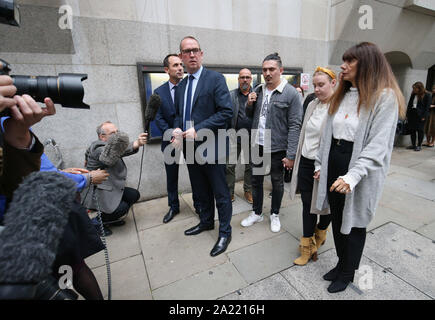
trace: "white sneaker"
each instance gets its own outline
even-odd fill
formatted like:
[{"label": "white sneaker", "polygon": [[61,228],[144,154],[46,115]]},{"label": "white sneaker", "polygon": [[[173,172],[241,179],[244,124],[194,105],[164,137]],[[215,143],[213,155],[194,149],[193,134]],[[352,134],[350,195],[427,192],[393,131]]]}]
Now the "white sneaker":
[{"label": "white sneaker", "polygon": [[259,215],[255,214],[255,213],[253,210],[250,215],[246,218],[242,220],[241,225],[244,227],[248,227],[258,222],[262,222],[264,218],[263,219],[263,214]]},{"label": "white sneaker", "polygon": [[271,224],[271,231],[276,233],[280,231],[281,226],[279,218],[279,215],[275,214],[271,214],[270,218]]}]

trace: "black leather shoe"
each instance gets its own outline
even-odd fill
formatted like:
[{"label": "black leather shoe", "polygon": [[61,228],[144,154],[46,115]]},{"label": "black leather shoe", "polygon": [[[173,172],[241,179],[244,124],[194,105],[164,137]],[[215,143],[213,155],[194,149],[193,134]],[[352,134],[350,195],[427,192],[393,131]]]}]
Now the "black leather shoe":
[{"label": "black leather shoe", "polygon": [[406,149],[411,150],[413,150],[417,147],[413,145],[411,146],[406,147]]},{"label": "black leather shoe", "polygon": [[175,215],[179,213],[179,211],[176,211],[172,209],[170,209],[166,215],[165,215],[163,219],[163,223],[167,223],[173,219]]},{"label": "black leather shoe", "polygon": [[417,146],[417,148],[416,146],[414,150],[417,151],[421,151],[421,147],[419,146]]},{"label": "black leather shoe", "polygon": [[209,254],[213,257],[218,255],[222,253],[226,250],[228,246],[231,241],[231,235],[227,237],[219,237],[215,245]]},{"label": "black leather shoe", "polygon": [[184,234],[188,236],[191,235],[196,235],[204,231],[211,230],[215,229],[214,228],[214,225],[208,226],[203,226],[200,224],[197,225],[189,229],[185,230]]},{"label": "black leather shoe", "polygon": [[343,291],[346,289],[350,282],[353,282],[354,278],[354,272],[347,274],[340,273],[337,278],[337,279],[333,281],[327,289],[329,293],[335,293]]}]

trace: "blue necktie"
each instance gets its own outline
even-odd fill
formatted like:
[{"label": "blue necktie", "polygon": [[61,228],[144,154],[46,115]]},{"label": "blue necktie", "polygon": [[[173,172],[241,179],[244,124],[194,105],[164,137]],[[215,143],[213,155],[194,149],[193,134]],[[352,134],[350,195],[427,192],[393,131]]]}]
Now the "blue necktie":
[{"label": "blue necktie", "polygon": [[186,131],[187,126],[187,122],[191,120],[191,106],[192,88],[194,76],[192,75],[189,76],[187,95],[185,113],[184,124],[184,126],[183,130]]},{"label": "blue necktie", "polygon": [[176,85],[172,88],[174,92],[173,99],[172,100],[174,104],[175,102],[175,97],[177,89],[178,86]]}]

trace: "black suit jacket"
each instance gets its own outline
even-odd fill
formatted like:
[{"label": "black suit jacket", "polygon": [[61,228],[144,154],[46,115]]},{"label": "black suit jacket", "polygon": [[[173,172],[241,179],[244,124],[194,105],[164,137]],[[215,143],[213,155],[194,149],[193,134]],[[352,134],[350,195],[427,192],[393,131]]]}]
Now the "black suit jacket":
[{"label": "black suit jacket", "polygon": [[[199,78],[193,98],[191,113],[191,119],[194,125],[195,130],[199,135],[201,129],[211,129],[215,134],[214,140],[215,152],[214,161],[227,156],[228,148],[228,138],[223,141],[218,141],[218,129],[227,129],[227,124],[233,113],[232,104],[229,91],[225,79],[223,75],[215,71],[209,70],[204,67]],[[184,102],[184,96],[187,85],[188,77],[185,77],[180,83],[175,96],[175,102],[176,116],[174,122],[174,128],[183,128]],[[206,141],[202,143],[208,143],[211,148],[213,141]],[[202,144],[196,141],[195,148]],[[225,149],[222,149],[222,142],[225,142]],[[203,155],[209,160],[206,151]]]},{"label": "black suit jacket", "polygon": [[[157,126],[163,134],[166,130],[174,128],[174,122],[176,115],[175,105],[172,100],[172,95],[171,97],[169,82],[167,82],[155,89],[154,92],[160,96],[161,100],[161,105],[156,115],[155,122]],[[165,141],[162,139],[161,149],[163,153],[165,147],[169,144],[169,141]]]}]

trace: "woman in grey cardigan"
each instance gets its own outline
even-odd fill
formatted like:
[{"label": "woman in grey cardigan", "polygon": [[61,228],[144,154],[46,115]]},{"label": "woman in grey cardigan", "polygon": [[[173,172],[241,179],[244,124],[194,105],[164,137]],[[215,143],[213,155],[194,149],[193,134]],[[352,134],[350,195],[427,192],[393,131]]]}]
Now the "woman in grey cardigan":
[{"label": "woman in grey cardigan", "polygon": [[350,48],[344,53],[340,85],[332,97],[319,151],[316,158],[316,168],[320,167],[320,171],[316,171],[315,178],[319,180],[316,208],[320,210],[330,207],[333,233],[338,259],[338,265],[322,277],[332,282],[327,290],[331,293],[343,291],[353,279],[355,270],[358,269],[365,242],[366,228],[374,216],[376,207],[380,198],[390,162],[398,116],[404,118],[406,111],[404,98],[385,56],[375,44],[364,42]]},{"label": "woman in grey cardigan", "polygon": [[[295,265],[306,265],[311,258],[315,261],[317,260],[317,251],[322,244],[326,241],[326,235],[330,220],[329,210],[319,211],[314,208],[314,204],[317,196],[317,181],[313,179],[315,169],[314,162],[316,156],[319,148],[321,137],[329,106],[328,101],[333,94],[336,83],[336,76],[334,72],[327,68],[318,67],[315,71],[313,77],[313,84],[315,93],[317,98],[310,103],[306,110],[300,135],[290,187],[290,196],[293,200],[297,189],[300,191],[303,205],[303,236],[300,241],[300,250],[301,256],[294,260]],[[320,219],[317,225],[318,215],[320,213]]]}]

